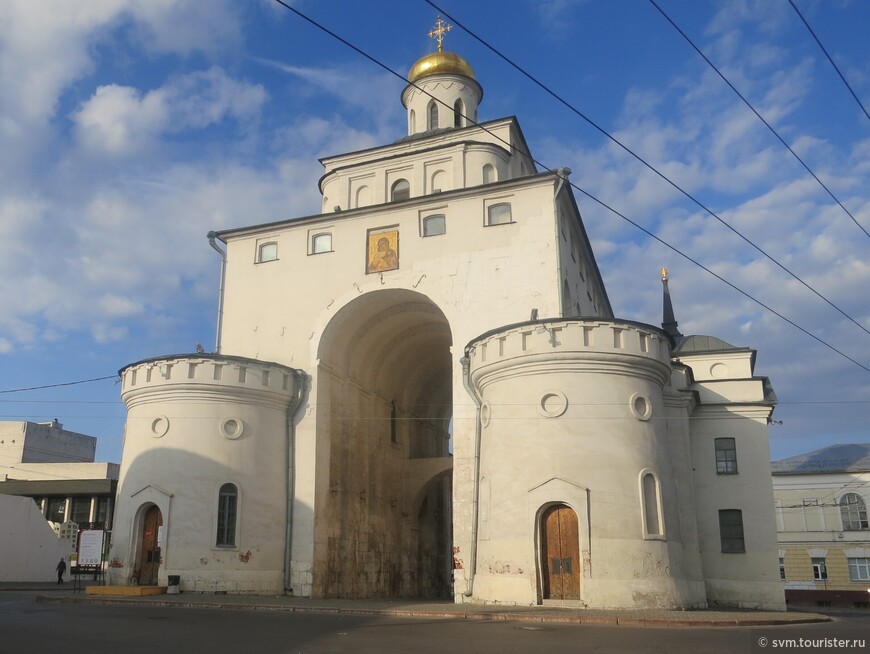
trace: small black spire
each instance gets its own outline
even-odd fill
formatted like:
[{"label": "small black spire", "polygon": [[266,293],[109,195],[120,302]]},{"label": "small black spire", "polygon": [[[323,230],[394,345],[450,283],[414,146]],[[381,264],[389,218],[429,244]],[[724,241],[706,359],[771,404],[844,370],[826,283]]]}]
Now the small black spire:
[{"label": "small black spire", "polygon": [[678,329],[678,324],[675,318],[669,290],[668,283],[668,276],[667,269],[663,268],[661,269],[663,288],[663,318],[662,327],[664,331],[673,337],[678,338],[683,336]]}]

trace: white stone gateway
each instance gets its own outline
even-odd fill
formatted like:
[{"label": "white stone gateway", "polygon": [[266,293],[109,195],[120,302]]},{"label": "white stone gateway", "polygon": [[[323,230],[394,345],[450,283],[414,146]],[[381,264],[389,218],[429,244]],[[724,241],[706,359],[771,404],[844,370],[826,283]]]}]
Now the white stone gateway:
[{"label": "white stone gateway", "polygon": [[407,135],[391,145],[324,158],[323,213],[209,234],[223,261],[216,353],[160,357],[132,364],[121,371],[128,417],[110,566],[114,583],[166,583],[168,575],[179,575],[181,592],[285,593],[306,597],[452,597],[456,601],[631,608],[687,608],[721,605],[782,609],[766,425],[776,400],[766,378],[753,376],[754,352],[711,337],[680,335],[666,289],[664,329],[614,317],[565,170],[537,172],[516,118],[476,122],[482,90],[466,60],[440,49],[414,64],[402,100],[407,109]]}]

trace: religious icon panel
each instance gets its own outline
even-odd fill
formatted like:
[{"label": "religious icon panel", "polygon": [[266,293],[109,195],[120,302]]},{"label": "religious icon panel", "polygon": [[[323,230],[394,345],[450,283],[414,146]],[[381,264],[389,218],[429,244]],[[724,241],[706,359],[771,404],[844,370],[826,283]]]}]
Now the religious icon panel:
[{"label": "religious icon panel", "polygon": [[370,229],[367,233],[367,256],[366,273],[374,273],[395,270],[399,268],[399,233],[397,229],[391,228]]}]

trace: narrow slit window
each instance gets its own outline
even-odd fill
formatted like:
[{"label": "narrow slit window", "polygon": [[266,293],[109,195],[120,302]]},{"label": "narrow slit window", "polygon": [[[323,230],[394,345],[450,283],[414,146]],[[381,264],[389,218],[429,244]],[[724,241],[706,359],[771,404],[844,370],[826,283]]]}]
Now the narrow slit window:
[{"label": "narrow slit window", "polygon": [[454,104],[454,127],[462,127],[462,118],[464,113],[464,109],[463,104],[461,99],[457,99]]},{"label": "narrow slit window", "polygon": [[644,519],[644,535],[648,537],[651,536],[659,536],[663,535],[661,523],[659,496],[659,486],[658,481],[653,473],[647,472],[642,477],[641,482],[643,515]]},{"label": "narrow slit window", "polygon": [[221,486],[219,491],[216,544],[219,547],[235,547],[236,543],[236,530],[237,510],[238,490],[236,486],[228,483]]},{"label": "narrow slit window", "polygon": [[428,112],[428,129],[430,130],[438,128],[438,106],[434,100],[429,103]]}]

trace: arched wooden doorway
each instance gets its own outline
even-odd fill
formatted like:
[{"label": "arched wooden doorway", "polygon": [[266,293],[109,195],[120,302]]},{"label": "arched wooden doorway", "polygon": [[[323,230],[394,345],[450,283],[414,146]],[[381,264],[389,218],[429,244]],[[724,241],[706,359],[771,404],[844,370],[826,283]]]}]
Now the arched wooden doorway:
[{"label": "arched wooden doorway", "polygon": [[140,585],[156,585],[158,581],[158,573],[162,555],[159,540],[159,533],[163,523],[161,511],[156,505],[150,505],[144,512],[141,522],[141,530],[139,536],[139,554],[138,563],[134,571],[134,581]]},{"label": "arched wooden doorway", "polygon": [[542,513],[540,525],[542,593],[542,599],[580,600],[580,569],[578,520],[575,512],[565,504],[558,504],[549,507]]}]

